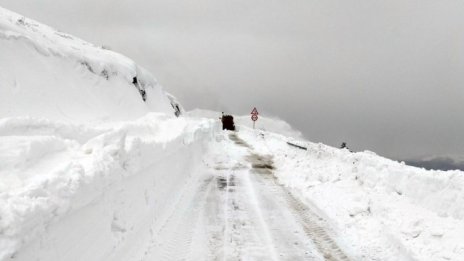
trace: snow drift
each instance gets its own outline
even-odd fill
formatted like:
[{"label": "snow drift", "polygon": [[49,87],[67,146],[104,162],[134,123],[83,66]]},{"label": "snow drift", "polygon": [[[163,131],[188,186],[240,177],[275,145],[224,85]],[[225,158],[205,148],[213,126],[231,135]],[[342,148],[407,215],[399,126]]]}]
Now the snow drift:
[{"label": "snow drift", "polygon": [[68,34],[56,30],[4,9],[0,7],[0,117],[27,116],[40,117],[71,122],[81,122],[90,121],[132,119],[142,116],[151,111],[170,113],[181,109],[173,97],[166,94],[151,74],[123,55],[93,45]]}]

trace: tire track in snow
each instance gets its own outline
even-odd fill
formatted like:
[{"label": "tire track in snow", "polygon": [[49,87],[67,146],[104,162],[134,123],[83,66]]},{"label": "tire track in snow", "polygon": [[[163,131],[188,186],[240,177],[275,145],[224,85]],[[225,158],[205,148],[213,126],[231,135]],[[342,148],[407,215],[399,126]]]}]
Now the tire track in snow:
[{"label": "tire track in snow", "polygon": [[211,182],[205,199],[205,203],[201,218],[202,230],[198,232],[205,238],[203,248],[205,248],[205,255],[196,260],[214,260],[216,261],[223,260],[224,256],[224,235],[225,233],[224,212],[220,210],[223,208],[224,203],[223,194],[220,190],[224,180],[221,176],[211,177],[215,179],[215,182]]},{"label": "tire track in snow", "polygon": [[212,176],[204,180],[193,184],[186,188],[180,201],[176,206],[174,211],[171,216],[160,230],[155,234],[150,247],[145,256],[142,260],[151,260],[155,261],[160,260],[188,260],[191,251],[192,239],[198,223],[199,213],[205,203],[205,198],[207,194],[207,189],[213,181]]},{"label": "tire track in snow", "polygon": [[304,228],[307,235],[312,238],[319,250],[323,255],[325,260],[334,261],[342,260],[343,261],[348,261],[349,259],[339,247],[336,243],[329,235],[325,228],[324,220],[316,214],[308,207],[300,201],[294,197],[291,193],[287,191],[285,198],[290,206],[292,206],[296,214],[301,220],[304,225]]},{"label": "tire track in snow", "polygon": [[290,208],[294,214],[296,219],[302,223],[305,234],[312,240],[325,260],[332,261],[347,261],[349,259],[338,246],[334,240],[330,236],[326,229],[328,226],[321,217],[320,217],[305,204],[292,195],[287,189],[278,184],[277,179],[272,172],[272,161],[269,157],[265,157],[254,154],[249,157],[254,167],[254,171],[251,173],[255,173],[267,188],[277,197],[283,198],[283,200]]},{"label": "tire track in snow", "polygon": [[223,169],[213,174],[216,180],[215,184],[208,193],[206,207],[205,205],[204,216],[208,222],[205,227],[205,233],[207,238],[209,238],[208,247],[208,255],[196,260],[269,260],[269,254],[273,250],[265,236],[267,230],[263,228],[260,222],[261,219],[250,202],[250,195],[247,190],[247,185],[243,178],[247,172],[243,167],[236,166],[229,169]]},{"label": "tire track in snow", "polygon": [[[199,180],[193,180],[182,189],[180,198],[162,227],[154,232],[151,245],[142,261],[159,260],[216,260],[264,260],[315,260],[344,261],[348,259],[330,236],[327,229],[328,225],[311,209],[292,195],[284,187],[280,186],[272,172],[273,168],[272,157],[250,153],[248,157],[233,159],[239,161],[233,166],[225,167],[229,161],[219,161]],[[251,147],[232,133],[229,138],[245,149]],[[251,169],[246,166],[245,162],[251,163]]]},{"label": "tire track in snow", "polygon": [[[251,163],[252,167],[251,173],[257,177],[257,181],[277,199],[281,202],[288,205],[294,216],[301,224],[307,237],[311,239],[324,260],[333,261],[348,261],[349,259],[330,236],[327,230],[328,226],[321,217],[320,217],[305,204],[291,194],[292,193],[279,184],[276,177],[272,174],[273,166],[272,157],[251,153],[246,159]],[[238,145],[252,149],[247,143],[232,133],[229,138]]]}]

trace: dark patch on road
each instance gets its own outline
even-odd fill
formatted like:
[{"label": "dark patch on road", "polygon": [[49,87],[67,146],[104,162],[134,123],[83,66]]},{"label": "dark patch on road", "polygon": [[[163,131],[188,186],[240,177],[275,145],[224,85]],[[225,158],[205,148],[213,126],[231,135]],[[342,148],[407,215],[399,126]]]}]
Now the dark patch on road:
[{"label": "dark patch on road", "polygon": [[252,168],[259,169],[265,169],[274,170],[274,166],[272,164],[266,163],[254,163],[253,165],[252,163]]},{"label": "dark patch on road", "polygon": [[273,156],[267,156],[255,154],[250,155],[245,158],[250,162],[252,167],[251,172],[253,173],[264,174],[268,175],[273,173],[271,172],[275,169],[274,164],[272,157]]},{"label": "dark patch on road", "polygon": [[236,186],[236,182],[234,174],[233,176],[232,174],[228,180],[226,177],[218,176],[216,179],[218,188],[221,190],[225,190],[227,187],[231,193],[232,192],[235,190],[232,188]]},{"label": "dark patch on road", "polygon": [[228,170],[229,168],[222,166],[221,167],[220,165],[213,168],[216,170]]},{"label": "dark patch on road", "polygon": [[235,144],[243,147],[250,148],[252,147],[243,140],[236,135],[236,133],[232,133],[230,134],[229,135],[230,140],[234,141]]},{"label": "dark patch on road", "polygon": [[227,186],[227,179],[223,177],[217,177],[217,185],[220,190],[224,190]]},{"label": "dark patch on road", "polygon": [[235,176],[233,175],[231,175],[229,179],[228,184],[229,187],[234,186],[235,186]]}]

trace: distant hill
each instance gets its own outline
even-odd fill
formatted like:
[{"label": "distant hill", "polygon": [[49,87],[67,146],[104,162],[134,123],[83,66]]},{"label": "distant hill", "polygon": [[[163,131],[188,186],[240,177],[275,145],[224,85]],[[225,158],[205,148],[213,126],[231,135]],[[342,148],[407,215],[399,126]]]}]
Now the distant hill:
[{"label": "distant hill", "polygon": [[421,159],[417,159],[405,160],[404,162],[408,165],[423,168],[430,170],[442,170],[446,171],[451,170],[464,170],[464,161],[458,158],[450,156],[437,156],[428,158]]}]

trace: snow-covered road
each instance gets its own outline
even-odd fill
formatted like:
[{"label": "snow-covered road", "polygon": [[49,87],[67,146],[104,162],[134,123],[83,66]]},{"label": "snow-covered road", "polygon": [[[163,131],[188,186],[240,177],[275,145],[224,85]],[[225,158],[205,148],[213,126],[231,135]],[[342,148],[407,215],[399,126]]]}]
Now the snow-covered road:
[{"label": "snow-covered road", "polygon": [[272,172],[274,167],[271,156],[252,153],[252,148],[234,133],[218,144],[223,147],[213,152],[212,160],[204,162],[208,167],[206,172],[200,175],[192,175],[192,180],[185,185],[175,207],[163,223],[159,225],[159,230],[154,233],[143,260],[349,260],[331,238],[327,224],[305,204],[299,200],[277,182]]},{"label": "snow-covered road", "polygon": [[[461,172],[429,172],[385,159],[368,152],[353,153],[319,144],[295,140],[275,133],[243,127],[237,133],[223,132],[214,120],[184,117],[174,118],[154,113],[135,121],[106,124],[91,127],[27,118],[0,120],[0,157],[2,164],[0,185],[0,260],[130,261],[199,260],[361,260],[365,261],[460,260],[464,249],[461,242],[464,226],[462,222],[462,189],[464,180]],[[308,150],[303,150],[286,144],[290,139]]]}]

